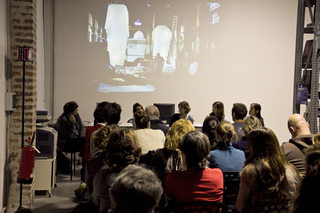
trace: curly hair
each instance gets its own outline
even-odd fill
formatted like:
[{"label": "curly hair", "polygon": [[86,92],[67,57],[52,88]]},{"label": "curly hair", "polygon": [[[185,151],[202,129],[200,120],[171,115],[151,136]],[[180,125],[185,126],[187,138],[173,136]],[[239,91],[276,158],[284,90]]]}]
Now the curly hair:
[{"label": "curly hair", "polygon": [[249,116],[245,118],[244,118],[243,122],[244,126],[244,136],[247,137],[247,136],[251,130],[256,129],[254,128],[260,127],[262,126],[260,120],[256,117],[251,115]]},{"label": "curly hair", "polygon": [[118,125],[114,124],[110,125],[107,125],[103,127],[94,135],[93,142],[95,145],[97,147],[102,150],[105,150],[108,142],[108,137],[112,131],[113,131],[118,128],[119,128]]},{"label": "curly hair", "polygon": [[191,110],[191,108],[188,102],[187,101],[183,101],[179,103],[178,106],[180,106],[185,109],[185,113],[188,114]]},{"label": "curly hair", "polygon": [[108,138],[108,143],[106,147],[107,155],[106,161],[111,164],[124,167],[130,164],[132,164],[138,162],[140,158],[141,153],[141,149],[140,147],[136,136],[132,130],[124,129],[120,129],[120,128],[111,132],[110,136]]},{"label": "curly hair", "polygon": [[217,142],[224,142],[226,145],[226,143],[231,141],[234,136],[237,140],[237,136],[234,130],[234,126],[229,122],[225,121],[218,124],[216,131],[217,131],[217,135],[221,136],[220,137],[220,141]]},{"label": "curly hair", "polygon": [[166,140],[164,146],[165,149],[171,151],[175,151],[180,152],[179,145],[179,143],[183,135],[191,131],[195,131],[195,129],[191,122],[189,120],[181,119],[172,124],[172,126],[170,127],[166,136]]},{"label": "curly hair", "polygon": [[181,152],[185,154],[186,158],[186,163],[188,168],[193,168],[201,170],[203,170],[209,165],[209,161],[207,159],[210,154],[210,145],[208,137],[203,133],[194,131],[188,133],[183,136],[179,145]]}]

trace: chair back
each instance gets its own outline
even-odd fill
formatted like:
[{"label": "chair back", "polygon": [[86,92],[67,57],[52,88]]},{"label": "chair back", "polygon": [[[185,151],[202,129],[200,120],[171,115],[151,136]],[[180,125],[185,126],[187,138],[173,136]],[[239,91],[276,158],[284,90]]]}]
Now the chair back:
[{"label": "chair back", "polygon": [[224,188],[223,199],[223,203],[227,205],[235,205],[237,199],[240,186],[240,177],[239,172],[229,171],[231,172],[223,172],[224,180]]},{"label": "chair back", "polygon": [[289,201],[287,200],[283,200],[281,201],[267,201],[255,203],[247,206],[243,208],[242,213],[289,213]]},{"label": "chair back", "polygon": [[226,213],[228,208],[227,207],[225,204],[219,202],[199,201],[194,201],[192,202],[183,202],[175,203],[174,206],[174,213]]}]

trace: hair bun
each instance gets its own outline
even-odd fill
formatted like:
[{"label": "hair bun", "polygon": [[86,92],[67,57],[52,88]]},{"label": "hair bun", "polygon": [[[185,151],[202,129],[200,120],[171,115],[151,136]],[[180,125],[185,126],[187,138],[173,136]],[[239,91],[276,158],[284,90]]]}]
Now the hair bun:
[{"label": "hair bun", "polygon": [[233,133],[230,129],[227,133],[227,137],[230,138],[234,137],[233,136]]}]

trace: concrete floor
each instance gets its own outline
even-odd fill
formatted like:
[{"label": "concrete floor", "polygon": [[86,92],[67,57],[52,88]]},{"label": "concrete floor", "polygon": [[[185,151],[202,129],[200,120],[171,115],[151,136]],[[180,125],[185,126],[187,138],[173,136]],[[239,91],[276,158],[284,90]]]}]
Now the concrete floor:
[{"label": "concrete floor", "polygon": [[60,173],[56,175],[56,187],[52,189],[51,198],[46,191],[36,191],[36,194],[32,210],[33,209],[36,213],[70,213],[79,203],[75,197],[74,190],[79,186],[81,182],[80,177],[80,171],[81,165],[76,170],[76,175],[70,181],[70,175]]}]

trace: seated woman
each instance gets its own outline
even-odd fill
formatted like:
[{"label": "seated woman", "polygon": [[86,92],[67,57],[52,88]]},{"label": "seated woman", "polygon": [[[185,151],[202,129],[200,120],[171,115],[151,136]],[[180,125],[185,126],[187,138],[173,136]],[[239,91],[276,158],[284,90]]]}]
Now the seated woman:
[{"label": "seated woman", "polygon": [[249,114],[250,115],[257,117],[259,119],[262,126],[266,126],[264,124],[264,120],[261,116],[261,105],[257,103],[253,103],[250,105]]},{"label": "seated woman", "polygon": [[218,142],[217,147],[217,149],[210,152],[209,163],[210,161],[210,167],[213,168],[219,168],[223,171],[221,172],[233,171],[240,172],[243,167],[245,159],[245,155],[243,151],[234,148],[231,143],[232,138],[236,135],[233,125],[229,122],[221,122],[217,127],[217,132],[216,137]]},{"label": "seated woman", "polygon": [[161,130],[156,130],[150,129],[151,124],[150,123],[150,119],[148,115],[142,111],[143,112],[135,113],[135,120],[137,128],[134,132],[137,136],[138,142],[141,148],[141,154],[146,154],[150,150],[154,150],[158,149],[163,148],[165,140],[165,136]]},{"label": "seated woman", "polygon": [[139,103],[135,103],[133,106],[133,116],[132,121],[133,129],[136,129],[137,128],[135,118],[135,113],[139,113],[144,111],[144,110],[143,106]]},{"label": "seated woman", "polygon": [[219,122],[226,121],[227,121],[227,118],[225,117],[224,108],[224,104],[222,102],[218,101],[217,101],[213,103],[212,108],[212,113],[210,113],[210,116],[214,116],[218,118]]},{"label": "seated woman", "polygon": [[247,137],[248,133],[252,130],[258,127],[262,127],[261,126],[260,120],[257,117],[253,116],[250,115],[250,116],[245,117],[243,121],[243,130],[244,134],[242,138],[235,143],[232,144],[234,148],[239,149],[245,152],[245,155],[247,159],[250,155],[250,151],[248,146]]},{"label": "seated woman", "polygon": [[245,206],[258,202],[267,201],[272,201],[292,199],[293,195],[296,193],[296,189],[300,182],[300,177],[295,167],[288,163],[286,158],[282,152],[277,137],[271,129],[263,127],[259,127],[248,133],[248,144],[251,151],[251,156],[246,161],[245,165],[240,174],[241,178],[240,188],[236,204],[236,208],[240,213]]},{"label": "seated woman", "polygon": [[202,128],[202,132],[209,138],[210,144],[210,150],[212,150],[216,149],[217,144],[216,135],[216,129],[219,123],[219,120],[214,116],[209,116],[204,120]]},{"label": "seated woman", "polygon": [[209,163],[207,159],[210,152],[210,144],[207,136],[200,132],[192,131],[183,136],[179,146],[183,156],[184,161],[183,162],[188,169],[184,171],[172,171],[167,177],[165,188],[165,194],[169,205],[174,203],[198,201],[213,201],[222,202],[223,192],[223,175],[220,169],[212,168],[207,167]]},{"label": "seated woman", "polygon": [[188,103],[189,102],[183,101],[178,104],[179,113],[174,114],[171,119],[169,126],[170,128],[174,122],[180,119],[184,119],[189,120],[192,124],[194,123],[194,119],[192,118],[193,117],[187,114],[191,111],[191,108]]},{"label": "seated woman", "polygon": [[141,154],[141,149],[138,143],[137,139],[135,135],[131,130],[125,129],[117,129],[112,132],[108,138],[106,149],[107,151],[105,161],[109,168],[101,171],[96,174],[93,180],[93,185],[92,200],[95,205],[99,206],[100,212],[108,209],[111,207],[111,203],[110,199],[109,190],[111,186],[114,182],[123,168],[130,164],[134,164],[138,162]]}]

